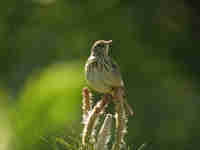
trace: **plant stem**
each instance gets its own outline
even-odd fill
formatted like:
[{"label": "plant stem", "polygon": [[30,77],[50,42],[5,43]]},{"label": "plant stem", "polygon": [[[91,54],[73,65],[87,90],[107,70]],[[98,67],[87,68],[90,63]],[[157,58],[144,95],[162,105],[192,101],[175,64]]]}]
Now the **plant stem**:
[{"label": "plant stem", "polygon": [[105,105],[108,103],[108,100],[106,95],[105,95],[102,100],[99,101],[92,110],[88,117],[88,119],[86,123],[85,124],[82,137],[82,144],[85,145],[88,143],[90,143],[89,139],[90,139],[91,134],[94,128],[95,121],[99,118],[101,111],[104,110]]}]

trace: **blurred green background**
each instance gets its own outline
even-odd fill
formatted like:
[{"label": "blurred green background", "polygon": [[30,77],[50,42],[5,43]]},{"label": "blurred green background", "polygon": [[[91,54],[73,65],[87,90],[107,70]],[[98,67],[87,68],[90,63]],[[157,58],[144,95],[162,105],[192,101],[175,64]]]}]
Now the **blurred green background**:
[{"label": "blurred green background", "polygon": [[79,137],[81,131],[81,90],[86,84],[84,78],[84,64],[88,57],[90,48],[94,41],[100,39],[113,40],[111,54],[120,65],[124,80],[127,88],[128,100],[135,110],[135,116],[129,119],[129,129],[127,142],[133,149],[145,142],[153,143],[146,149],[161,150],[181,150],[186,149],[195,150],[199,148],[200,128],[200,85],[199,59],[200,55],[199,46],[199,26],[200,6],[197,1],[190,0],[97,0],[9,0],[1,2],[0,9],[0,150],[46,150],[57,149],[44,138],[53,136],[66,135],[73,129]]}]

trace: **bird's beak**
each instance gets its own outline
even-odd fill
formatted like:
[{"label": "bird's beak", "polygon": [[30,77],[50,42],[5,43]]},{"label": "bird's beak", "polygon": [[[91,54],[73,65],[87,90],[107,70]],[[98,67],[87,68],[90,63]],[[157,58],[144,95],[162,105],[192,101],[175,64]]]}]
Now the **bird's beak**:
[{"label": "bird's beak", "polygon": [[109,48],[112,43],[112,40],[109,40],[105,42],[107,44],[106,49],[106,55],[108,55]]},{"label": "bird's beak", "polygon": [[112,43],[112,40],[107,40],[109,41],[104,42],[109,45],[110,44]]}]

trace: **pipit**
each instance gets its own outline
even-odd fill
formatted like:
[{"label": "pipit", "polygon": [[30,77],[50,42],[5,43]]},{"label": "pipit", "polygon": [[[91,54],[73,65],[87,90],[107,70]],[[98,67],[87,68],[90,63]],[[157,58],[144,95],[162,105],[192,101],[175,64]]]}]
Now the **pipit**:
[{"label": "pipit", "polygon": [[[93,45],[91,49],[91,53],[85,65],[85,72],[86,80],[89,86],[96,91],[100,93],[109,94],[113,95],[113,90],[117,88],[120,88],[125,89],[124,87],[124,83],[121,75],[119,65],[108,55],[109,51],[110,45],[112,42],[112,40],[104,41],[106,40],[97,40]],[[124,98],[124,103],[127,110],[130,115],[133,115],[133,112],[130,106]]]}]

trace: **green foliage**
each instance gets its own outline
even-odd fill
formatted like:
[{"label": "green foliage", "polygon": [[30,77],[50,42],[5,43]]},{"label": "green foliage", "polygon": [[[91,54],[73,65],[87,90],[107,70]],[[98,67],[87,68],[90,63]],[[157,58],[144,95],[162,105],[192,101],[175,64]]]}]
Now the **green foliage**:
[{"label": "green foliage", "polygon": [[4,150],[8,149],[9,143],[12,137],[12,133],[13,133],[10,123],[11,124],[9,111],[10,109],[8,99],[9,99],[7,94],[5,90],[1,89],[0,90],[0,134],[1,132],[0,137],[0,149]]},{"label": "green foliage", "polygon": [[0,150],[51,150],[53,146],[49,147],[42,139],[46,137],[54,136],[61,131],[67,135],[72,126],[80,134],[81,106],[81,89],[85,86],[83,70],[83,65],[89,54],[89,50],[94,41],[100,39],[113,40],[113,45],[110,53],[120,65],[127,90],[128,100],[135,110],[135,117],[129,119],[127,143],[139,145],[145,141],[152,141],[152,149],[168,150],[198,149],[199,143],[200,112],[199,107],[199,58],[199,18],[199,5],[193,5],[197,1],[181,0],[177,1],[171,0],[128,0],[124,1],[116,0],[86,0],[9,0],[0,2],[0,101]]},{"label": "green foliage", "polygon": [[77,124],[77,127],[80,127],[80,120],[77,118],[80,114],[81,89],[83,85],[83,77],[81,67],[82,69],[82,65],[74,64],[72,63],[67,65],[63,64],[57,64],[49,67],[41,73],[35,73],[26,83],[23,90],[19,96],[19,102],[16,112],[16,139],[20,144],[18,149],[22,150],[29,149],[33,149],[33,150],[38,148],[38,142],[41,143],[40,138],[46,135],[50,135],[56,131],[60,129],[69,127],[70,124],[75,123]]}]

